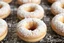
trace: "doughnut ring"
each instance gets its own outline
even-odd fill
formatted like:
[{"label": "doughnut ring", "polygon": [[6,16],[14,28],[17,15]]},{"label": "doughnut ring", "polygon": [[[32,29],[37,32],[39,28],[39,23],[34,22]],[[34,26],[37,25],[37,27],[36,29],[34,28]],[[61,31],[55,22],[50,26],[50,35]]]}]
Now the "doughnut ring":
[{"label": "doughnut ring", "polygon": [[0,0],[1,1],[3,1],[7,3],[9,3],[13,0]]},{"label": "doughnut ring", "polygon": [[17,24],[17,33],[20,38],[25,41],[30,42],[35,42],[40,40],[45,37],[45,36],[47,32],[47,28],[45,23],[39,19],[35,18],[26,18],[24,19]]},{"label": "doughnut ring", "polygon": [[53,30],[58,34],[62,36],[64,36],[64,13],[61,13],[57,15],[52,19],[51,25]]},{"label": "doughnut ring", "polygon": [[18,4],[22,4],[31,3],[40,4],[41,0],[17,0]]},{"label": "doughnut ring", "polygon": [[51,12],[55,15],[59,14],[60,13],[64,13],[64,8],[63,4],[64,6],[64,1],[56,1],[56,2],[52,4],[51,8]]},{"label": "doughnut ring", "polygon": [[0,18],[4,19],[5,18],[10,15],[11,9],[9,4],[4,2],[0,1]]},{"label": "doughnut ring", "polygon": [[42,19],[44,15],[44,10],[40,5],[31,3],[27,3],[29,4],[24,4],[19,7],[17,11],[17,15],[20,20],[26,18],[37,18]]},{"label": "doughnut ring", "polygon": [[1,19],[0,20],[0,41],[4,39],[6,37],[8,30],[8,26],[5,20]]}]

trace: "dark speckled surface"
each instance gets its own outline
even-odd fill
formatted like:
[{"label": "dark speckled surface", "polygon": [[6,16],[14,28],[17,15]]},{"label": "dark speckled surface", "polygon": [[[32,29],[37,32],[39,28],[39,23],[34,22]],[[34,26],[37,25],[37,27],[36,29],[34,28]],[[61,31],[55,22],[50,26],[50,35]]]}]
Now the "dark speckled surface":
[{"label": "dark speckled surface", "polygon": [[[40,5],[44,8],[45,12],[45,15],[43,19],[42,20],[46,23],[47,27],[47,34],[44,39],[43,39],[38,42],[34,42],[37,43],[64,43],[64,37],[61,36],[55,33],[52,29],[50,25],[50,22],[54,16],[52,14],[50,10],[51,3],[50,5],[47,1],[48,0],[42,0]],[[5,19],[7,22],[9,27],[8,31],[9,29],[8,34],[4,40],[0,42],[1,43],[29,43],[22,40],[19,38],[18,37],[16,33],[16,25],[19,21],[16,15],[17,11],[17,9],[19,6],[16,2],[16,0],[13,0],[10,4],[12,11],[10,16]]]}]

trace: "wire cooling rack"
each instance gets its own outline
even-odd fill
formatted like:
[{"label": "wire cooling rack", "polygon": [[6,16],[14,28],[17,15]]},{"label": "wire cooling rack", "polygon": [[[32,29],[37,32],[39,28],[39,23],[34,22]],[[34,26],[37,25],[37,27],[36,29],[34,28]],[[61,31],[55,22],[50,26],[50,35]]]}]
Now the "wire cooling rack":
[{"label": "wire cooling rack", "polygon": [[[46,23],[47,27],[47,34],[44,39],[43,39],[38,42],[34,42],[37,43],[64,43],[64,37],[61,36],[55,33],[51,28],[51,27],[50,23],[53,17],[54,17],[51,12],[50,9],[51,4],[48,3],[47,0],[42,0],[40,5],[44,8],[45,12],[45,15],[43,19],[42,20]],[[29,43],[22,40],[17,36],[16,31],[16,25],[19,21],[19,20],[16,15],[17,13],[17,9],[19,6],[16,2],[16,0],[14,0],[10,3],[11,9],[12,10],[10,16],[5,19],[7,22],[9,27],[8,31],[9,29],[8,34],[4,40],[0,42],[1,43]]]}]

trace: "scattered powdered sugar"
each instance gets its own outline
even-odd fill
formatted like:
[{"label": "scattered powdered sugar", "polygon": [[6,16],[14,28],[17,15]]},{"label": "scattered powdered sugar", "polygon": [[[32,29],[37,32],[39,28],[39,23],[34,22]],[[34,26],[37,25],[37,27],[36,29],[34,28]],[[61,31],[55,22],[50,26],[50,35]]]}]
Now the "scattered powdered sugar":
[{"label": "scattered powdered sugar", "polygon": [[59,19],[64,17],[64,13],[62,13],[57,15],[52,19],[53,26],[54,25],[55,26],[57,30],[63,32],[64,34],[64,26],[63,22],[59,21],[61,20]]},{"label": "scattered powdered sugar", "polygon": [[[33,37],[38,36],[44,32],[48,31],[47,30],[47,28],[44,22],[38,19],[34,18],[27,18],[23,20],[18,23],[17,27],[17,31],[21,33],[26,37],[31,37],[29,36]],[[30,20],[37,23],[38,25],[38,26],[35,30],[31,31],[33,30],[29,30],[22,26],[24,24],[26,24],[24,22],[28,23],[26,22],[29,21],[30,23]],[[20,25],[21,25],[21,26],[20,27]]]},{"label": "scattered powdered sugar", "polygon": [[[50,9],[49,9],[51,5],[47,3],[49,2],[46,0],[41,0],[41,4],[39,4],[43,7],[44,7],[46,13],[45,14],[46,16],[44,19],[44,22],[46,23],[48,29],[47,30],[47,34],[45,38],[37,42],[33,42],[36,43],[57,43],[55,42],[62,43],[60,42],[64,43],[64,37],[63,37],[59,35],[52,31],[54,30],[51,29],[50,22],[51,19],[55,16],[51,15]],[[18,37],[16,33],[16,27],[15,29],[16,25],[15,25],[18,21],[16,14],[17,9],[19,5],[14,3],[16,2],[15,1],[17,0],[13,0],[10,4],[10,5],[13,10],[13,11],[10,16],[5,19],[7,22],[8,24],[9,22],[12,26],[13,27],[9,27],[9,29],[7,37],[2,41],[0,43],[28,43],[30,42],[26,42],[22,40],[19,38]],[[50,21],[45,21],[48,19],[45,19],[46,18],[48,18],[48,16],[50,20],[48,20]],[[13,9],[16,8],[16,10]],[[46,8],[47,6],[47,10]],[[43,19],[42,18],[42,20],[43,20]]]}]

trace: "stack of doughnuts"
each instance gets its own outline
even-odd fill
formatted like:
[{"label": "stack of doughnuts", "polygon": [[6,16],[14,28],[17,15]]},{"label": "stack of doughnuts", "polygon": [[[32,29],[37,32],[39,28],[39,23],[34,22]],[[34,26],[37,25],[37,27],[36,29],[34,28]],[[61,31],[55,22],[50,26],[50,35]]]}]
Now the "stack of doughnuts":
[{"label": "stack of doughnuts", "polygon": [[[8,3],[12,1],[10,0],[4,0],[0,1],[0,41],[2,41],[6,36],[8,32],[8,26],[5,20],[2,19],[4,19],[10,15],[11,11],[10,5]],[[7,3],[6,4],[6,2],[7,2]]]},{"label": "stack of doughnuts", "polygon": [[21,5],[20,5],[17,11],[17,15],[18,17],[21,21],[17,24],[17,34],[19,37],[20,38],[25,41],[30,42],[35,42],[40,40],[45,37],[45,36],[47,32],[47,27],[45,23],[41,20],[39,19],[42,19],[44,16],[44,9],[39,5],[37,4],[40,4],[41,0],[18,0],[18,4],[23,4]]},{"label": "stack of doughnuts", "polygon": [[62,36],[64,36],[64,0],[47,0],[51,3],[53,3],[51,7],[51,10],[52,14],[57,15],[52,19],[51,23],[51,26],[54,31],[58,34]]}]

